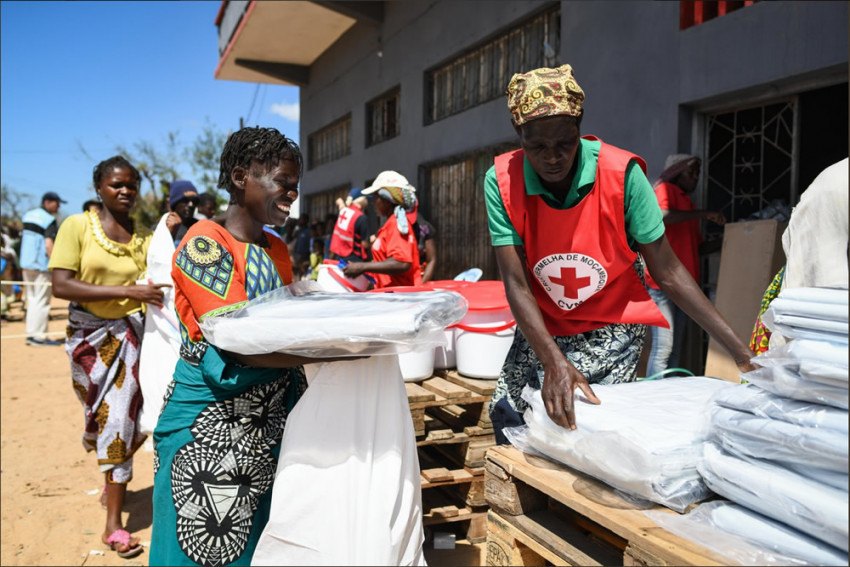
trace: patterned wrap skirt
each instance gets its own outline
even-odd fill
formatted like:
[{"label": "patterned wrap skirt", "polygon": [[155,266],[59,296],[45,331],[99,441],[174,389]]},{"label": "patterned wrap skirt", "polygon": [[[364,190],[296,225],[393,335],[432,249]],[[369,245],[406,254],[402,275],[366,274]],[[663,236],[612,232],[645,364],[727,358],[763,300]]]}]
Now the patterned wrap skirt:
[{"label": "patterned wrap skirt", "polygon": [[139,312],[114,320],[99,318],[82,309],[78,303],[69,304],[69,318],[65,348],[69,356],[74,389],[84,408],[85,425],[82,441],[87,451],[95,451],[102,472],[109,472],[109,482],[125,483],[132,479],[132,456],[146,438],[137,430],[137,419],[142,403],[142,396],[138,379],[139,356],[143,331],[144,316]]}]

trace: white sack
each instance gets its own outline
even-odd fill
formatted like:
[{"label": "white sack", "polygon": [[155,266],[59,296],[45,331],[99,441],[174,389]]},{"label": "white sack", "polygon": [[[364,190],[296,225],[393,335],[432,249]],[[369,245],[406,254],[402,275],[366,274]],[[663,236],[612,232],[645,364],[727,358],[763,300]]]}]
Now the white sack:
[{"label": "white sack", "polygon": [[720,495],[776,520],[784,523],[844,551],[848,551],[848,493],[807,478],[797,473],[771,463],[755,459],[732,457],[712,442],[704,444],[704,457],[698,465],[700,473],[709,487]]},{"label": "white sack", "polygon": [[522,396],[531,404],[524,414],[526,425],[519,428],[507,428],[506,433],[512,444],[522,449],[524,443],[543,454],[605,482],[627,493],[683,512],[688,505],[708,497],[710,493],[695,468],[702,451],[701,445],[708,435],[708,423],[704,416],[712,396],[720,390],[740,386],[731,382],[705,377],[684,377],[606,385],[593,385],[593,390],[602,401],[601,405],[591,405],[576,391],[576,430],[570,431],[555,424],[546,413],[540,392],[526,386]]},{"label": "white sack", "polygon": [[289,416],[282,440],[280,458],[274,483],[270,517],[254,553],[252,565],[424,565],[420,474],[415,436],[404,384],[396,356],[380,356],[359,360],[307,365],[315,373],[306,392]]},{"label": "white sack", "polygon": [[[138,420],[140,431],[145,434],[152,434],[162,408],[164,395],[173,377],[173,373],[178,360],[181,342],[175,308],[175,297],[173,287],[161,288],[164,294],[162,309],[148,303],[139,361],[139,381],[143,399],[143,403]],[[173,286],[171,275],[172,259],[175,249],[172,238],[165,224],[166,214],[161,218],[153,235],[148,251],[145,283],[163,283]]]},{"label": "white sack", "polygon": [[468,303],[459,293],[448,291],[393,293],[338,293],[322,291],[312,281],[309,285],[292,285],[277,289],[246,303],[242,308],[223,315],[203,319],[199,324],[205,338],[211,343],[224,350],[245,354],[280,352],[313,357],[336,357],[353,355],[399,354],[445,344],[444,328],[461,320],[466,313]]},{"label": "white sack", "polygon": [[645,515],[666,530],[706,548],[719,555],[729,564],[735,564],[759,566],[764,565],[847,565],[847,555],[833,547],[805,535],[797,530],[729,501],[722,500],[702,503],[685,515],[675,515],[656,510],[644,511]]}]

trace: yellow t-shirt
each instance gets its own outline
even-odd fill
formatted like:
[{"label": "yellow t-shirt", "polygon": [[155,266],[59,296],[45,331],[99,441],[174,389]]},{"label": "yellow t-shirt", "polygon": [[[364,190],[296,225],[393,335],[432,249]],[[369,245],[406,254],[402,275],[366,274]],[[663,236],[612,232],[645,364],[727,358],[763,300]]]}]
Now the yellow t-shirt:
[{"label": "yellow t-shirt", "polygon": [[[82,213],[70,216],[61,224],[56,237],[48,268],[52,270],[57,268],[72,270],[81,281],[98,285],[132,285],[145,273],[147,252],[153,234],[148,230],[137,228],[128,244],[121,244],[106,237],[96,213]],[[125,298],[120,300],[100,301],[80,304],[85,310],[98,317],[105,319],[118,319],[143,309],[145,304]]]}]

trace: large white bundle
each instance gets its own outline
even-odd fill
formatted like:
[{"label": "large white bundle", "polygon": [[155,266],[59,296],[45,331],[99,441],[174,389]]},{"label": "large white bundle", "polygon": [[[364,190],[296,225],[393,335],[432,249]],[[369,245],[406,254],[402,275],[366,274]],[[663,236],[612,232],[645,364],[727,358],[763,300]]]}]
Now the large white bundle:
[{"label": "large white bundle", "polygon": [[318,290],[314,282],[299,282],[270,292],[245,304],[242,308],[224,315],[206,318],[198,324],[209,342],[222,349],[243,354],[259,354],[278,352],[314,357],[389,354],[398,354],[445,343],[444,328],[462,319],[467,309],[466,300],[457,292],[441,291],[398,293],[337,293]]},{"label": "large white bundle", "polygon": [[675,515],[655,510],[643,512],[665,530],[697,543],[719,555],[723,561],[745,565],[847,565],[847,555],[833,547],[805,535],[797,530],[729,501],[723,500],[703,503],[684,515]]},{"label": "large white bundle", "polygon": [[[710,411],[711,424],[713,437],[724,447],[736,453],[758,458],[811,466],[833,471],[847,473],[848,469],[848,439],[846,430],[842,432],[824,427],[809,427],[780,420],[757,416],[750,413],[718,406],[713,406]],[[848,419],[846,410],[843,419]]]},{"label": "large white bundle", "polygon": [[792,371],[798,372],[801,377],[807,380],[841,388],[848,388],[848,359],[850,359],[850,351],[847,344],[840,344],[824,341],[818,341],[806,339],[797,339],[776,348],[771,348],[757,356],[753,361],[761,367],[771,367],[782,366]]},{"label": "large white bundle", "polygon": [[715,492],[764,515],[784,523],[844,551],[848,551],[848,493],[809,478],[798,473],[769,462],[750,458],[731,456],[711,441],[704,445],[704,458],[698,463],[699,471],[708,486]]},{"label": "large white bundle", "polygon": [[784,289],[763,314],[762,321],[772,331],[788,338],[822,340],[843,344],[848,344],[848,289],[837,289],[806,287]]},{"label": "large white bundle", "polygon": [[252,565],[424,565],[420,475],[415,436],[397,356],[380,356],[367,359],[308,365],[315,373],[306,392],[289,416],[281,444],[280,457],[274,484],[270,517],[254,553]]},{"label": "large white bundle", "polygon": [[524,416],[527,425],[505,431],[512,443],[520,448],[530,448],[599,479],[629,494],[664,505],[681,512],[689,505],[711,495],[695,467],[701,453],[701,445],[708,435],[708,425],[704,415],[712,396],[721,390],[739,386],[726,381],[705,377],[686,377],[608,385],[594,385],[593,390],[602,401],[601,405],[582,403],[577,391],[576,416],[577,430],[570,431],[555,424],[547,415],[539,390],[525,389],[522,396],[531,404]]},{"label": "large white bundle", "polygon": [[[836,386],[806,379],[792,367],[779,365],[762,367],[744,374],[744,379],[766,390],[778,395],[798,400],[819,403],[846,410],[848,409],[848,387]],[[755,357],[754,362],[758,363],[760,357]]]}]

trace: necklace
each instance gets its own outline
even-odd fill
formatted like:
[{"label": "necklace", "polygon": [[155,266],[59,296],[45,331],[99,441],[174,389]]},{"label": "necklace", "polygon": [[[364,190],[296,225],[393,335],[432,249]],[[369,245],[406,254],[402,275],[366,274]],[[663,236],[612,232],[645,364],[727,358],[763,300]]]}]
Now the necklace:
[{"label": "necklace", "polygon": [[94,237],[97,243],[106,251],[116,256],[123,256],[129,254],[131,249],[137,249],[143,241],[135,231],[135,227],[130,241],[126,244],[121,244],[109,239],[103,230],[99,217],[94,211],[86,211],[92,231]]}]

